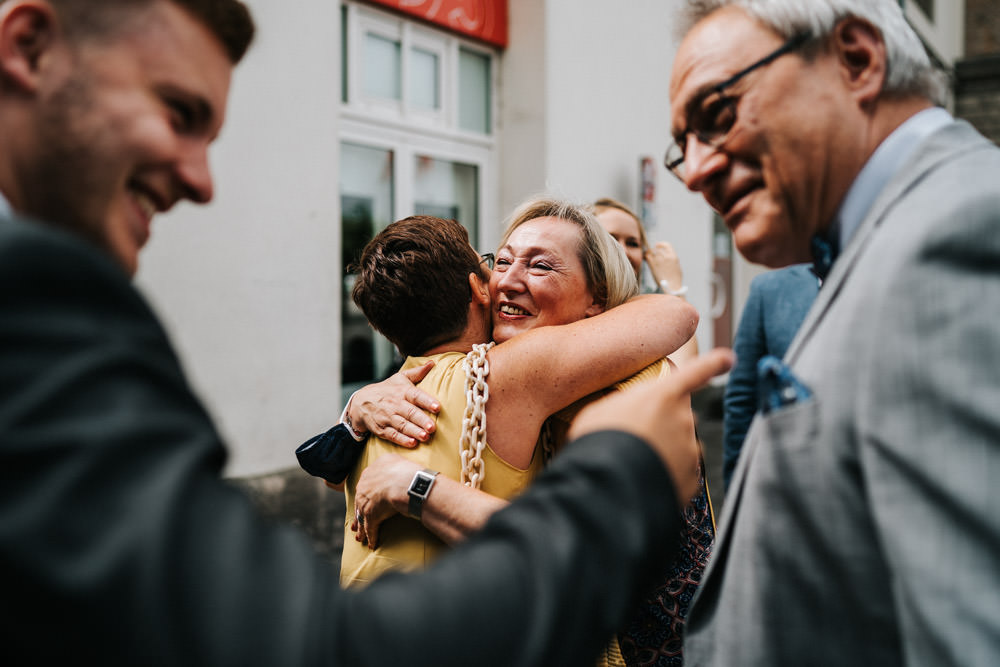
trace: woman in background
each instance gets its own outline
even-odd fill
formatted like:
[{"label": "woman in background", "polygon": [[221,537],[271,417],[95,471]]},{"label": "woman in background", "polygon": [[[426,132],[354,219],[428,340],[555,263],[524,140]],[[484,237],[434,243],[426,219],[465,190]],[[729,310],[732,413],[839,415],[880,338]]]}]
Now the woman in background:
[{"label": "woman in background", "polygon": [[[665,241],[657,242],[653,247],[649,247],[643,227],[637,215],[626,205],[612,198],[600,198],[591,205],[598,220],[601,224],[624,249],[642,289],[642,268],[644,258],[659,292],[683,298],[688,290],[683,281],[683,275],[679,259],[671,244]],[[679,364],[698,355],[697,337],[693,336],[683,346],[670,356],[671,360]]]}]

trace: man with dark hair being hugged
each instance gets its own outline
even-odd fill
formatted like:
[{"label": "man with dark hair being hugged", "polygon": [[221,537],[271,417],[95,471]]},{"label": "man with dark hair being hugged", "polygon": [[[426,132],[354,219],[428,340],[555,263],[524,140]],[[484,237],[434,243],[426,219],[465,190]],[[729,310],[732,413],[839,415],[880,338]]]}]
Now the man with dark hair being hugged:
[{"label": "man with dark hair being hugged", "polygon": [[[153,217],[184,198],[202,204],[213,196],[206,153],[223,122],[231,74],[255,31],[246,6],[233,0],[6,0],[0,3],[0,455],[0,622],[5,629],[0,661],[11,665],[81,662],[138,665],[343,665],[436,664],[522,665],[583,664],[628,610],[629,594],[668,551],[676,516],[656,511],[693,493],[696,475],[688,393],[730,363],[722,353],[630,396],[622,395],[583,414],[575,432],[581,439],[521,500],[498,514],[484,531],[421,575],[387,578],[356,594],[339,591],[335,575],[297,532],[264,523],[244,496],[219,479],[226,453],[209,416],[193,395],[161,325],[130,283]],[[456,630],[469,622],[482,630],[476,634]],[[608,585],[580,586],[602,578]]]}]

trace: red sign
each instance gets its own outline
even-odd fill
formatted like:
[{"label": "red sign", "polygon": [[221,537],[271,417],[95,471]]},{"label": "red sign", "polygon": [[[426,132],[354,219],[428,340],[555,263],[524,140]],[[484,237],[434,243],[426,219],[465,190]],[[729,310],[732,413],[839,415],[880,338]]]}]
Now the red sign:
[{"label": "red sign", "polygon": [[506,47],[508,38],[507,0],[368,0],[374,3],[392,8],[441,26],[464,35],[501,47]]}]

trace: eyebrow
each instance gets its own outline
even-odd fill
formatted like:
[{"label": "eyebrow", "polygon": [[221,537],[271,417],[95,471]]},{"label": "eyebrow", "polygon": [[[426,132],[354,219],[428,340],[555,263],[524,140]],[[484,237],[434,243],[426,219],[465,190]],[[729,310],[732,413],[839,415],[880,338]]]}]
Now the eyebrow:
[{"label": "eyebrow", "polygon": [[[717,92],[720,86],[718,82],[700,86],[683,107],[683,118],[686,123],[695,107],[701,103],[710,93]],[[674,140],[679,143],[680,138],[689,131],[685,126],[683,131],[678,132],[671,130],[671,134]],[[722,82],[730,80],[728,78]]]},{"label": "eyebrow", "polygon": [[194,95],[187,98],[194,108],[198,127],[204,129],[209,128],[214,121],[215,115],[215,111],[212,105],[205,99],[198,95]]},{"label": "eyebrow", "polygon": [[[523,248],[518,251],[521,254],[532,254],[552,253],[551,249],[541,246],[532,246]],[[513,254],[517,254],[512,246],[508,243],[507,243],[499,249],[500,251],[505,250]]]},{"label": "eyebrow", "polygon": [[163,86],[160,90],[160,94],[168,98],[174,98],[190,106],[194,116],[194,125],[198,128],[204,130],[210,127],[214,120],[215,116],[215,110],[211,103],[203,96],[199,93],[190,91],[175,85],[168,84]]},{"label": "eyebrow", "polygon": [[523,248],[516,252],[509,243],[498,249],[498,253],[505,250],[518,258],[541,256],[551,261],[555,260],[562,265],[568,264],[565,259],[555,251],[547,247],[537,245]]}]

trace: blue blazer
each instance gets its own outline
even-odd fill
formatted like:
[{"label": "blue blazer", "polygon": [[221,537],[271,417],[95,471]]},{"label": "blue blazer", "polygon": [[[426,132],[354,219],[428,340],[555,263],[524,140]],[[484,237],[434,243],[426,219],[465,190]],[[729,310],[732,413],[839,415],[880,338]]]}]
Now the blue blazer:
[{"label": "blue blazer", "polygon": [[757,276],[751,282],[749,295],[744,307],[733,344],[736,361],[730,372],[724,395],[723,476],[725,486],[728,487],[748,429],[758,406],[758,361],[765,356],[783,357],[818,292],[820,282],[808,263],[771,271]]}]

